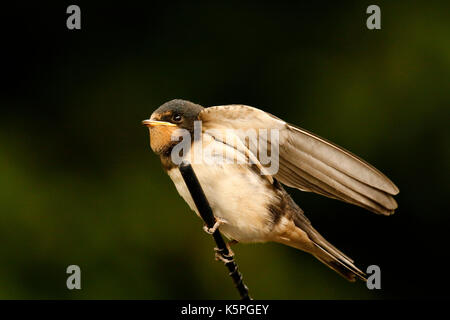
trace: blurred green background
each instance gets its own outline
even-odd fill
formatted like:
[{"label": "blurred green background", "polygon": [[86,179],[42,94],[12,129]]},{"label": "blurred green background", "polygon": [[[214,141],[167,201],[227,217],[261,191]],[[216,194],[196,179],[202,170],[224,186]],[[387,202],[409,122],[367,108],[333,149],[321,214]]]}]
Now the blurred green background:
[{"label": "blurred green background", "polygon": [[[254,299],[371,299],[448,297],[449,168],[450,26],[448,1],[401,2],[381,1],[382,30],[371,31],[366,28],[368,2],[240,3],[144,3],[76,2],[81,8],[82,30],[73,32],[66,29],[66,9],[70,2],[18,4],[1,9],[2,44],[0,146],[0,298],[7,299],[109,299],[142,299],[239,298],[223,265],[213,260],[213,241],[202,229],[202,223],[181,199],[149,146],[148,130],[139,124],[164,102],[174,98],[183,98],[206,106],[237,103],[256,106],[329,139],[363,157],[387,174],[400,187],[399,210],[391,217],[377,216],[360,208],[296,190],[288,190],[320,232],[364,269],[370,264],[382,267],[382,290],[369,291],[362,282],[349,283],[310,256],[294,249],[275,244],[238,245],[234,248],[241,271]],[[82,269],[82,290],[67,290],[65,268],[74,263]]]}]

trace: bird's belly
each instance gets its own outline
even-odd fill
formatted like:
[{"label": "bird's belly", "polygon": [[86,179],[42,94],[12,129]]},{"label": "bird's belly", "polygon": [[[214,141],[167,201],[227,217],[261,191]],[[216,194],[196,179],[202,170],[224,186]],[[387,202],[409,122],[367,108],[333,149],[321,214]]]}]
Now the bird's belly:
[{"label": "bird's belly", "polygon": [[[273,223],[271,215],[268,209],[269,202],[276,196],[273,190],[263,177],[250,170],[247,165],[233,164],[212,165],[204,164],[191,164],[194,170],[212,209],[215,216],[227,221],[220,226],[219,230],[229,238],[234,239],[240,242],[259,242],[268,241],[269,234]],[[172,168],[168,173],[175,185],[179,193],[193,210],[199,215],[194,203],[181,175],[178,168]]]}]

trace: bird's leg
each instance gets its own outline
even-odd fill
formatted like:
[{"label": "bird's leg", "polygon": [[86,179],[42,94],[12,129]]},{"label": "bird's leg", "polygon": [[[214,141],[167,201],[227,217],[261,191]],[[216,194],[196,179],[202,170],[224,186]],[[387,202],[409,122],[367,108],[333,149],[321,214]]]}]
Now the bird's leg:
[{"label": "bird's leg", "polygon": [[219,261],[219,260],[226,264],[227,263],[232,262],[234,258],[234,252],[231,250],[230,243],[231,242],[231,244],[237,243],[237,240],[235,243],[234,240],[231,241],[226,243],[226,246],[228,250],[228,254],[225,254],[223,250],[216,247],[214,248],[215,254],[215,260]]},{"label": "bird's leg", "polygon": [[216,221],[213,227],[211,228],[210,228],[206,225],[203,226],[203,230],[207,233],[209,234],[213,234],[220,226],[221,224],[226,223],[227,223],[227,221],[221,218],[216,218]]},{"label": "bird's leg", "polygon": [[228,249],[228,253],[226,256],[223,251],[216,247],[215,249],[214,247],[215,253],[215,258],[217,261],[219,260],[225,263],[227,263],[233,260],[234,254],[234,253],[231,248],[231,245],[234,245],[240,242],[236,241],[238,240],[232,239],[226,243],[227,249]]},{"label": "bird's leg", "polygon": [[[236,240],[232,240],[228,242],[227,241],[226,245],[228,253],[223,252],[225,251],[224,249],[214,248],[215,254],[215,259],[223,262],[226,263],[233,261],[234,253],[230,248],[230,244],[234,244],[238,242]],[[208,234],[212,234],[223,224],[228,223],[228,221],[222,218],[220,218],[216,217],[216,221],[213,227],[211,228],[205,225],[203,227],[204,231],[208,233]]]}]

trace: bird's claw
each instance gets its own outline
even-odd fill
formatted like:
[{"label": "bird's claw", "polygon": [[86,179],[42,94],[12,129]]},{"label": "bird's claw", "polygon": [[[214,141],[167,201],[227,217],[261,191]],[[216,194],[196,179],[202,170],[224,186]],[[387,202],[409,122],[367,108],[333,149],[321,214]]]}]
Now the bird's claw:
[{"label": "bird's claw", "polygon": [[203,226],[203,230],[207,233],[209,234],[213,234],[220,226],[222,224],[226,222],[225,220],[218,218],[216,218],[216,221],[213,227],[211,228],[210,228],[206,225]]},{"label": "bird's claw", "polygon": [[229,254],[225,254],[223,249],[220,249],[216,247],[214,248],[215,254],[215,260],[217,261],[221,261],[226,264],[227,263],[232,262],[234,258],[234,253],[228,245],[227,243],[228,253]]}]

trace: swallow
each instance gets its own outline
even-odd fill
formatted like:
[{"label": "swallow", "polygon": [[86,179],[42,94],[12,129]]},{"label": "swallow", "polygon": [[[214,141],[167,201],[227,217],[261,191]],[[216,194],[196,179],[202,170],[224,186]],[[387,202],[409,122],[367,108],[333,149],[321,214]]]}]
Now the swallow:
[{"label": "swallow", "polygon": [[[151,149],[159,156],[163,167],[175,185],[178,192],[193,211],[200,215],[174,160],[174,152],[181,139],[175,137],[178,129],[188,134],[191,148],[183,151],[182,157],[192,160],[195,148],[215,150],[190,161],[217,220],[213,231],[217,228],[233,243],[277,242],[307,252],[351,282],[357,279],[366,281],[366,274],[354,265],[354,261],[330,243],[314,228],[302,209],[295,203],[282,185],[310,192],[359,206],[377,214],[388,216],[394,213],[397,203],[393,197],[400,191],[393,182],[373,166],[345,149],[306,130],[288,123],[265,111],[247,105],[230,105],[206,107],[184,100],[176,99],[165,103],[155,110],[149,119],[142,122],[149,128]],[[268,172],[267,165],[263,163],[260,154],[249,145],[248,140],[242,133],[251,130],[261,133],[261,129],[277,131],[278,135],[273,141],[266,136],[261,140],[269,145],[278,144],[278,167],[276,172]],[[231,161],[216,161],[218,153]],[[196,133],[196,123],[201,125],[201,134]],[[225,139],[224,130],[230,135],[234,139]]]}]

